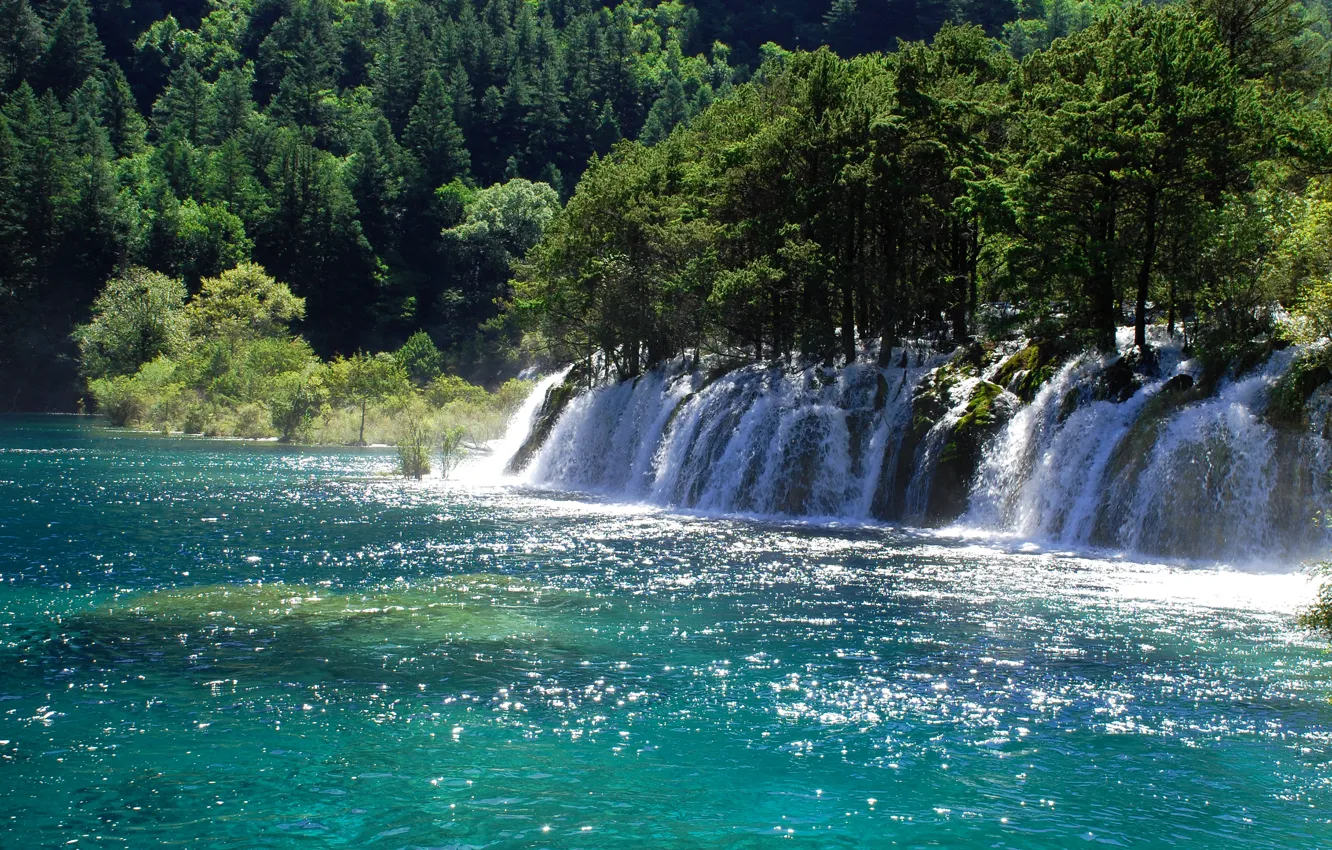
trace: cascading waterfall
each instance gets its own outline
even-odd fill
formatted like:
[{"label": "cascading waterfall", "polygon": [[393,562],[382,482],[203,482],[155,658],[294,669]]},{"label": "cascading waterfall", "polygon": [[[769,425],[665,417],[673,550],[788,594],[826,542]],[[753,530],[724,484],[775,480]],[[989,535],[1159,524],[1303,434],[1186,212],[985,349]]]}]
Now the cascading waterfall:
[{"label": "cascading waterfall", "polygon": [[533,428],[539,411],[549,391],[562,383],[570,372],[570,368],[566,367],[537,381],[533,390],[510,418],[504,436],[488,444],[484,453],[472,458],[457,471],[453,478],[473,483],[490,484],[498,481],[505,475],[505,466],[528,438]]},{"label": "cascading waterfall", "polygon": [[1262,420],[1267,391],[1290,366],[1295,350],[1274,353],[1264,367],[1238,380],[1224,381],[1214,396],[1194,400],[1170,394],[1169,379],[1191,373],[1192,364],[1183,362],[1121,403],[1108,400],[1086,403],[1067,413],[1064,400],[1090,380],[1104,363],[1084,357],[1067,364],[987,448],[973,490],[967,524],[1070,547],[1101,547],[1141,553],[1251,561],[1274,558],[1287,560],[1311,554],[1325,541],[1313,518],[1330,507],[1328,444],[1319,434],[1283,432]]},{"label": "cascading waterfall", "polygon": [[797,372],[753,366],[731,372],[709,383],[702,375],[677,369],[652,372],[635,380],[588,390],[569,403],[528,472],[530,482],[606,494],[706,512],[871,519],[877,486],[892,463],[903,420],[910,415],[911,387],[929,367],[882,370],[864,363],[840,370],[809,369]]},{"label": "cascading waterfall", "polygon": [[[625,382],[586,389],[570,398],[523,473],[530,483],[711,513],[936,524],[954,521],[967,528],[1072,548],[1105,548],[1151,555],[1232,560],[1291,559],[1308,555],[1327,542],[1312,516],[1328,507],[1332,449],[1322,434],[1273,427],[1262,417],[1268,390],[1288,368],[1296,351],[1277,352],[1261,369],[1221,384],[1208,396],[1190,389],[1201,368],[1168,346],[1161,349],[1158,378],[1142,379],[1109,395],[1100,390],[1115,359],[1085,354],[1065,362],[1025,406],[976,372],[941,382],[943,359],[885,369],[863,362],[839,369],[748,366],[712,379],[679,363]],[[981,435],[952,514],[940,513],[941,469],[963,455],[957,429],[975,416],[976,402],[986,387],[1007,414]],[[922,390],[934,392],[932,414],[919,407]],[[1314,397],[1332,407],[1332,389]]]}]

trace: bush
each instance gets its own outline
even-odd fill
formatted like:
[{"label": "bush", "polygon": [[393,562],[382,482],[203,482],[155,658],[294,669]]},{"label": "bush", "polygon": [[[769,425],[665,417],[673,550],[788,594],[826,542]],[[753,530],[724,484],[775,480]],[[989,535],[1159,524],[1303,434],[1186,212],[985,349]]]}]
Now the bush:
[{"label": "bush", "polygon": [[473,385],[455,375],[441,375],[429,384],[425,392],[426,399],[432,407],[441,408],[456,401],[460,401],[474,405],[484,405],[489,401],[489,395],[484,388]]},{"label": "bush", "polygon": [[115,377],[95,379],[89,383],[89,391],[93,397],[96,409],[108,418],[112,425],[122,427],[138,420],[142,415],[146,405],[133,378],[124,375]]},{"label": "bush", "polygon": [[289,442],[305,438],[311,432],[316,415],[325,407],[327,395],[323,381],[323,367],[314,367],[302,372],[284,372],[276,377],[270,403],[272,421],[282,440]]},{"label": "bush", "polygon": [[264,404],[255,402],[241,404],[236,408],[234,416],[234,423],[231,430],[234,436],[250,439],[259,439],[273,436],[273,425],[269,411]]},{"label": "bush", "polygon": [[1324,562],[1316,568],[1318,573],[1325,578],[1319,589],[1317,600],[1299,616],[1299,622],[1302,627],[1319,633],[1332,639],[1332,563]]},{"label": "bush", "polygon": [[419,479],[430,472],[429,456],[433,440],[429,420],[423,403],[418,401],[405,409],[399,417],[397,424],[397,446],[400,464],[400,471],[402,475]]},{"label": "bush", "polygon": [[466,432],[462,426],[452,426],[444,430],[441,439],[441,473],[446,479],[459,466],[465,457],[465,451],[463,443]]}]

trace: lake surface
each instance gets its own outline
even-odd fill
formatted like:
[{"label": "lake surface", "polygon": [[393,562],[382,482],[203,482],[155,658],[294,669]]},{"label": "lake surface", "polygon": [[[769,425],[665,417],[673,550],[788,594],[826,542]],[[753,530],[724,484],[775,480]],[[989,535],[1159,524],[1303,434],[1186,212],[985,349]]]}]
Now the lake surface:
[{"label": "lake surface", "polygon": [[455,482],[395,480],[389,451],[309,449],[128,434],[69,417],[0,418],[0,846],[403,847],[841,847],[1064,848],[1076,846],[1298,848],[1332,845],[1332,655],[1294,627],[1293,612],[1312,595],[1307,580],[1278,564],[1267,574],[986,548],[962,540],[887,528],[832,528],[686,516],[491,483],[479,469]]}]

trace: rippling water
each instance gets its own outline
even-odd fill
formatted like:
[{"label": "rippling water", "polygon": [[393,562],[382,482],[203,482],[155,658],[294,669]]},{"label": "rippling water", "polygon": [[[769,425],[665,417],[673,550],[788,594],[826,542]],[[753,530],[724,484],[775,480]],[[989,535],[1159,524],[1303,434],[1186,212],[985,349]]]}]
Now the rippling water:
[{"label": "rippling water", "polygon": [[1116,846],[1307,847],[1332,845],[1332,669],[1326,649],[1294,630],[1292,613],[1311,593],[1302,576],[1146,565],[974,547],[962,541],[879,528],[830,528],[689,517],[483,483],[406,482],[383,475],[393,463],[387,452],[320,450],[124,434],[66,418],[0,419],[0,846],[419,847],[764,847],[785,839],[812,847],[910,846],[1060,848],[1099,843]]}]

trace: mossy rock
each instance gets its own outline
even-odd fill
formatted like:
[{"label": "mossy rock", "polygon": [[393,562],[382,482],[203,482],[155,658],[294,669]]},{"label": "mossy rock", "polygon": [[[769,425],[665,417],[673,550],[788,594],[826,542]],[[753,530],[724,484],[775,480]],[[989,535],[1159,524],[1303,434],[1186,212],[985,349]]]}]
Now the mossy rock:
[{"label": "mossy rock", "polygon": [[1120,357],[1105,367],[1094,383],[1091,398],[1096,401],[1107,400],[1117,403],[1124,403],[1143,387],[1139,369],[1140,363],[1137,353],[1133,352]]},{"label": "mossy rock", "polygon": [[940,524],[954,520],[966,510],[971,485],[982,457],[984,446],[1014,414],[1020,405],[1017,398],[995,382],[980,382],[973,391],[963,415],[951,429],[930,481],[926,520],[931,523]]},{"label": "mossy rock", "polygon": [[1270,390],[1265,418],[1272,426],[1302,430],[1309,427],[1307,408],[1308,401],[1318,389],[1332,381],[1332,349],[1324,348],[1299,356]]},{"label": "mossy rock", "polygon": [[1067,353],[1058,345],[1041,341],[1034,341],[1026,347],[1009,357],[999,368],[994,377],[994,382],[1029,404],[1043,385],[1058,371],[1059,363]]},{"label": "mossy rock", "polygon": [[[885,468],[881,469],[880,480],[893,482],[876,495],[872,508],[873,516],[883,520],[896,520],[902,517],[906,500],[906,490],[912,475],[915,455],[921,441],[952,407],[950,391],[968,373],[979,369],[964,357],[957,357],[922,377],[913,390],[911,400],[911,417],[895,456],[895,461],[889,462],[885,457]],[[881,386],[880,394],[886,403],[887,385],[886,380]],[[876,407],[881,403],[876,397]]]}]

